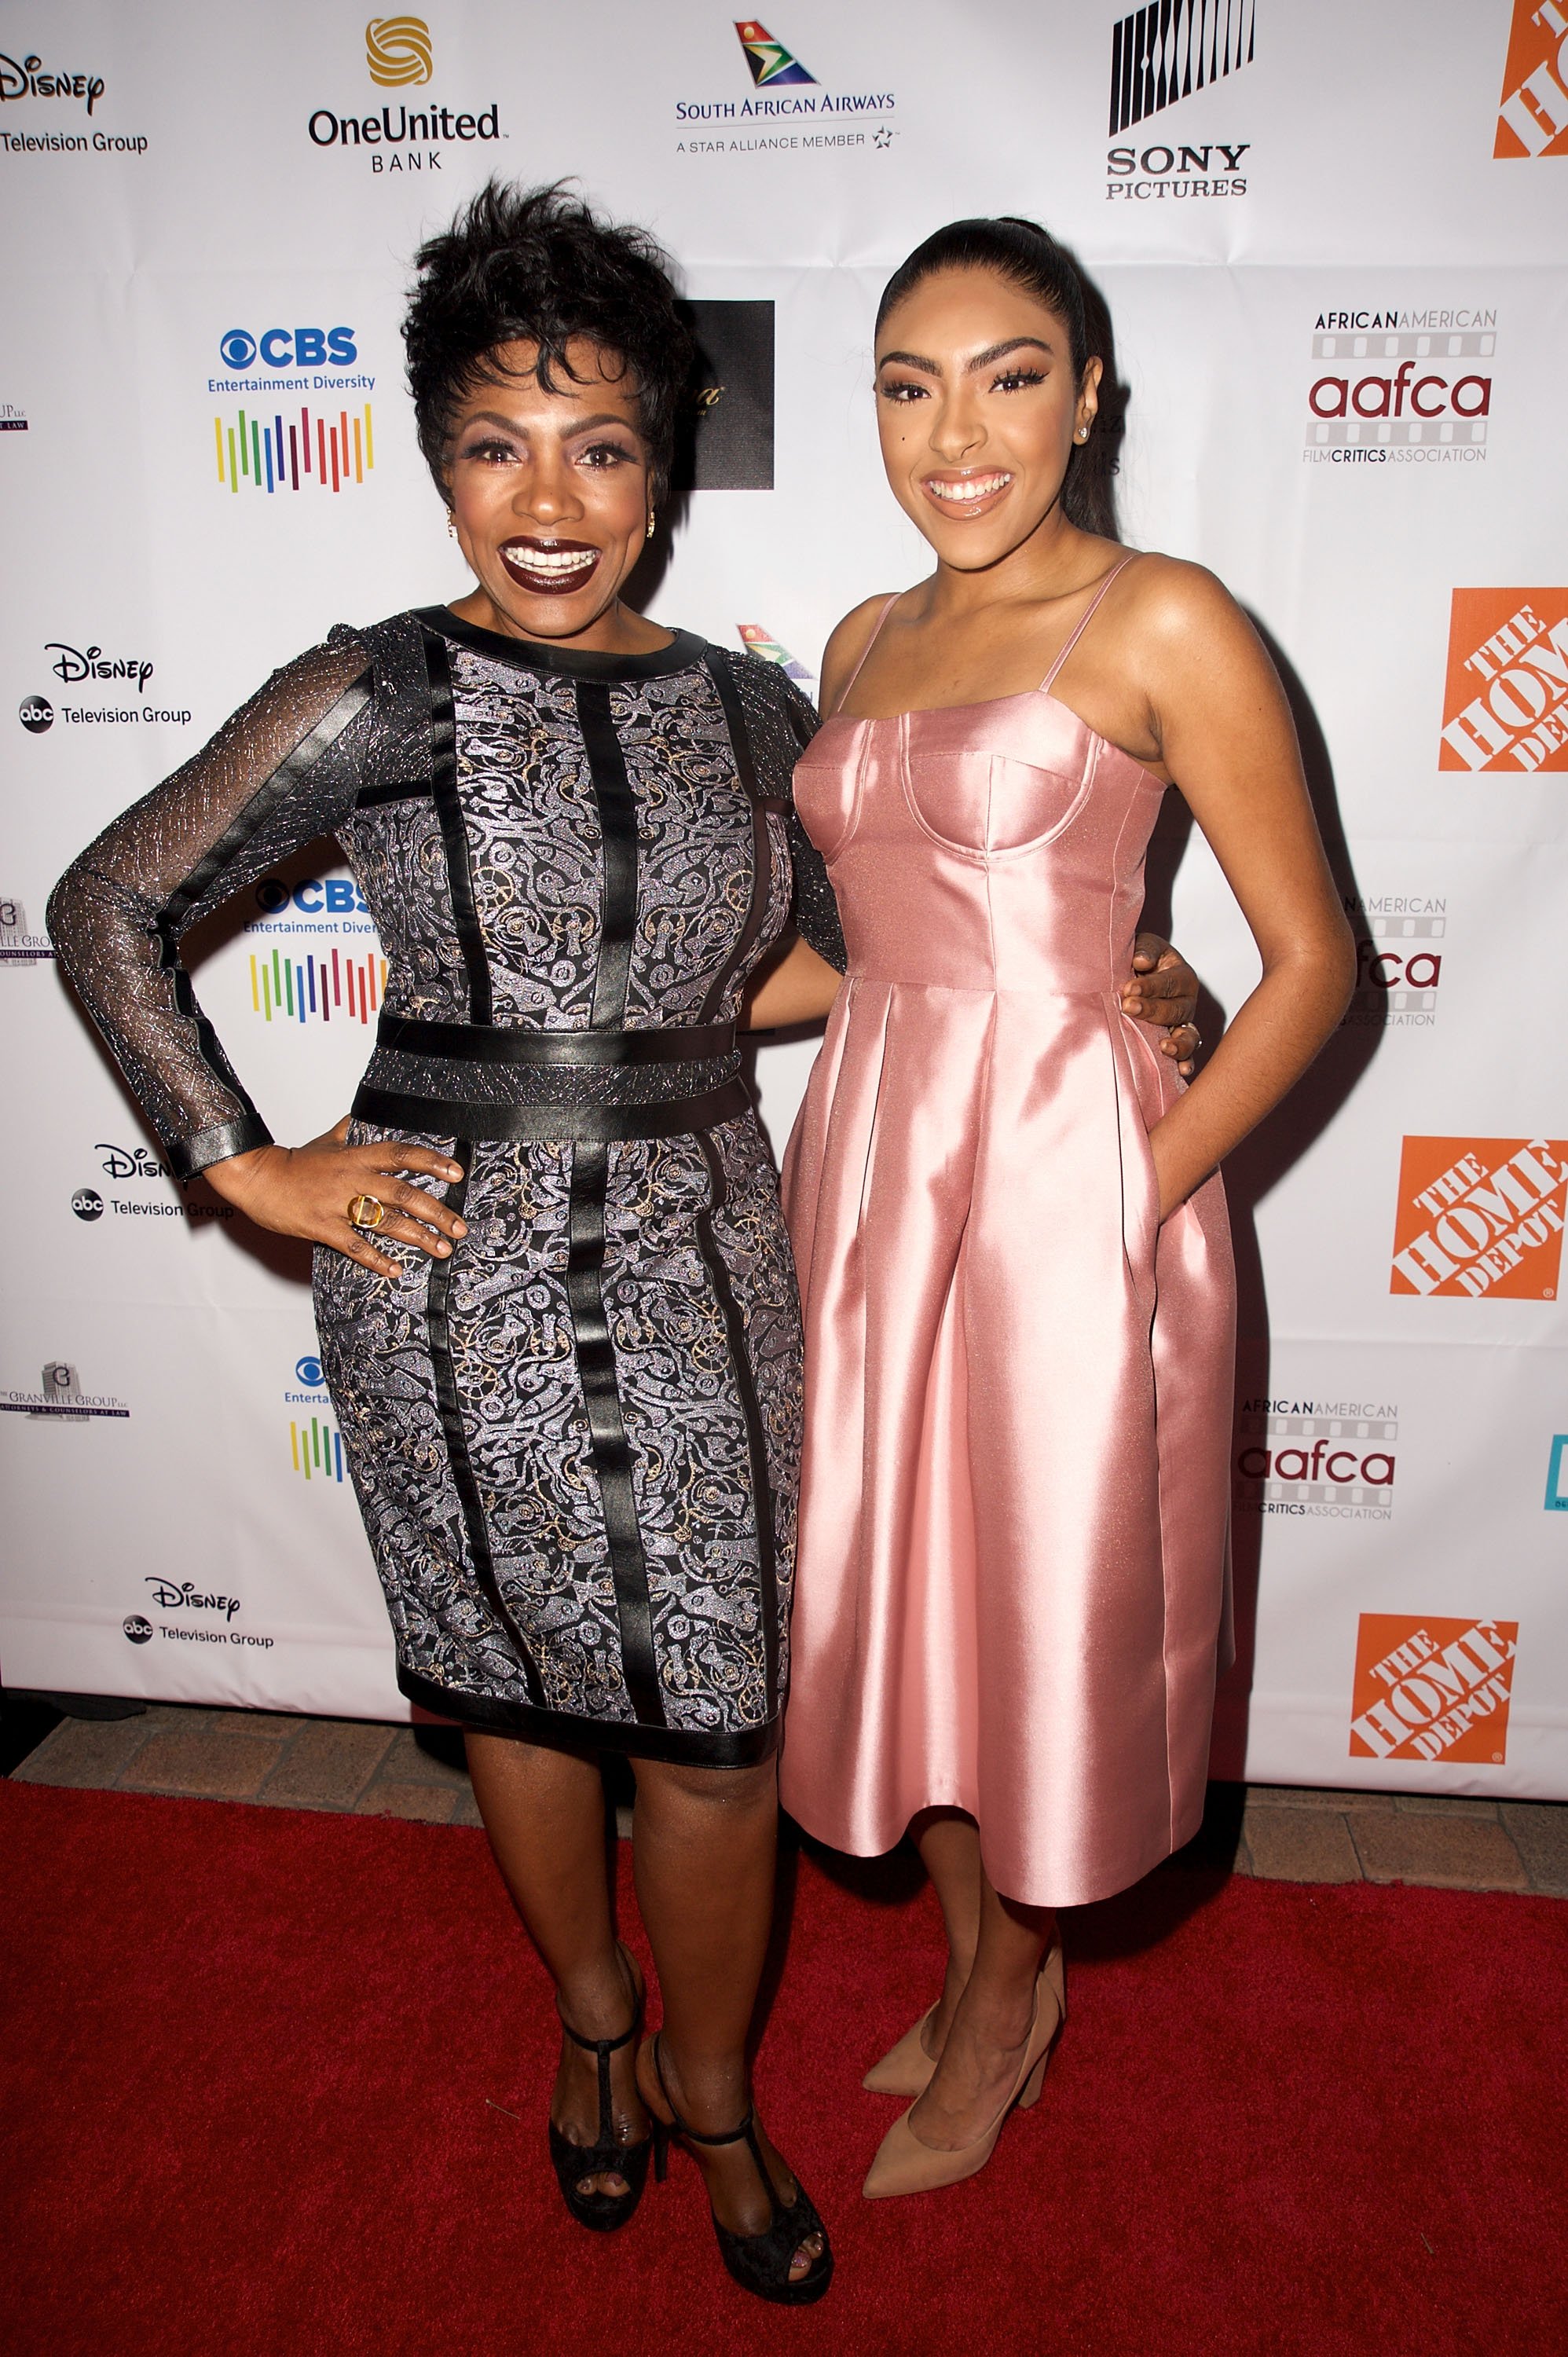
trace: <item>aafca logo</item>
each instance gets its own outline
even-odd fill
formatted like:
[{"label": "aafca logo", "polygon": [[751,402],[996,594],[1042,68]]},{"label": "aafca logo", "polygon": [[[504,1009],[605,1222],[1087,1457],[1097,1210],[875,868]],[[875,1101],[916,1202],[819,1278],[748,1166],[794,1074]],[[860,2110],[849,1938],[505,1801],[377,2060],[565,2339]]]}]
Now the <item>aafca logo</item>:
[{"label": "aafca logo", "polygon": [[1349,1756],[1387,1760],[1504,1763],[1518,1624],[1513,1621],[1363,1613],[1359,1621],[1349,1745]]},{"label": "aafca logo", "polygon": [[1559,588],[1456,589],[1453,595],[1439,770],[1503,772],[1568,770],[1568,589]]},{"label": "aafca logo", "polygon": [[1568,1173],[1568,1142],[1530,1139],[1406,1137],[1403,1141],[1391,1285],[1393,1294],[1541,1300],[1556,1298]]},{"label": "aafca logo", "polygon": [[1398,1428],[1398,1406],[1381,1402],[1253,1398],[1240,1403],[1234,1483],[1238,1503],[1244,1511],[1271,1515],[1388,1521],[1391,1512]]},{"label": "aafca logo", "polygon": [[1310,464],[1474,463],[1484,458],[1491,408],[1497,319],[1495,307],[1466,306],[1402,310],[1328,309],[1317,313],[1312,338],[1314,378],[1307,393],[1306,459]]},{"label": "aafca logo", "polygon": [[1568,155],[1568,14],[1552,0],[1515,0],[1493,153],[1495,158],[1560,157]]},{"label": "aafca logo", "polygon": [[1373,898],[1345,897],[1342,904],[1357,936],[1357,983],[1343,1025],[1430,1028],[1435,1023],[1447,926],[1446,899],[1438,896],[1385,895]]}]

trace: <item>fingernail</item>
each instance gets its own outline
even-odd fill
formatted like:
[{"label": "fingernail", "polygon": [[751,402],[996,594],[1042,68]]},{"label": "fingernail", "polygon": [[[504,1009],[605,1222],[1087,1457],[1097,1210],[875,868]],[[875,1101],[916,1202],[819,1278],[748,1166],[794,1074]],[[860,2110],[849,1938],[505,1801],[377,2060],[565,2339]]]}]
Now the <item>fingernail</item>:
[{"label": "fingernail", "polygon": [[465,1236],[467,1232],[466,1222],[459,1221],[455,1223],[454,1234],[459,1238]]},{"label": "fingernail", "polygon": [[448,1243],[444,1239],[437,1242],[435,1248],[437,1254],[444,1255],[449,1254],[451,1248]]}]

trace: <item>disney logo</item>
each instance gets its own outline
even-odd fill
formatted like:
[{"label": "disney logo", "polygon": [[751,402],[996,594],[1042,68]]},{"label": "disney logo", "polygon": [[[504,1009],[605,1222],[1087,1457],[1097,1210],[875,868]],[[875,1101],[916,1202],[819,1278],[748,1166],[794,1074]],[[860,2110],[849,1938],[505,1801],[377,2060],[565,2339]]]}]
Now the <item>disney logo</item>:
[{"label": "disney logo", "polygon": [[222,1612],[230,1621],[241,1608],[239,1599],[222,1596],[199,1593],[190,1581],[177,1584],[147,1575],[145,1583],[154,1587],[154,1600],[161,1609],[192,1609]]},{"label": "disney logo", "polygon": [[164,1175],[163,1167],[146,1147],[138,1146],[128,1150],[101,1140],[94,1148],[102,1157],[102,1168],[113,1178],[156,1178]]},{"label": "disney logo", "polygon": [[82,97],[91,116],[97,99],[102,95],[105,86],[103,79],[81,73],[41,72],[41,59],[36,54],[27,54],[20,62],[0,52],[0,102],[28,97]]},{"label": "disney logo", "polygon": [[82,652],[60,642],[46,642],[46,651],[57,652],[58,661],[50,667],[61,680],[73,684],[88,678],[105,680],[122,678],[134,681],[140,693],[156,667],[152,662],[136,658],[103,659],[102,647],[92,646]]}]

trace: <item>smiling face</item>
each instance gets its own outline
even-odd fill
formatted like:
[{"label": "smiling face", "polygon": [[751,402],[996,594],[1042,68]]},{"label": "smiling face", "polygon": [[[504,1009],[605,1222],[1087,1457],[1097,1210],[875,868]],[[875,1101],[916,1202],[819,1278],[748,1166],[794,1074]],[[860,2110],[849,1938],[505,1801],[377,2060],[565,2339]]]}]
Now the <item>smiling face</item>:
[{"label": "smiling face", "polygon": [[883,457],[895,495],[946,566],[969,573],[993,565],[1030,542],[1048,522],[1062,525],[1058,498],[1076,436],[1094,418],[1101,362],[1090,359],[1080,383],[1075,380],[1066,324],[1036,296],[989,268],[940,271],[918,282],[884,320],[877,347],[876,404]]},{"label": "smiling face", "polygon": [[566,347],[575,380],[555,372],[553,392],[543,392],[532,371],[536,350],[529,343],[506,344],[496,352],[497,380],[477,385],[456,413],[447,475],[457,539],[480,587],[456,608],[481,626],[511,635],[613,651],[629,626],[644,629],[618,607],[618,592],[643,550],[650,511],[648,449],[642,435],[635,380],[613,355],[585,339]]}]

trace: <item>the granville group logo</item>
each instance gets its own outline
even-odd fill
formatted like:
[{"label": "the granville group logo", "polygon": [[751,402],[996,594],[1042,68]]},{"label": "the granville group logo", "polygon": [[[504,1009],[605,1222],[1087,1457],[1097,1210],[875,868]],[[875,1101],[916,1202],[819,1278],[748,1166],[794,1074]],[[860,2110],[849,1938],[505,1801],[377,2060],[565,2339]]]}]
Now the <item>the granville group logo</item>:
[{"label": "the granville group logo", "polygon": [[341,1436],[328,1420],[325,1374],[318,1357],[308,1353],[297,1360],[293,1375],[297,1388],[285,1388],[284,1394],[285,1405],[314,1411],[307,1417],[303,1414],[290,1419],[289,1431],[292,1469],[305,1480],[344,1483],[345,1470]]},{"label": "the granville group logo", "polygon": [[52,960],[53,951],[47,936],[33,931],[28,925],[23,904],[16,897],[0,894],[0,965],[33,965]]},{"label": "the granville group logo", "polygon": [[1568,156],[1568,13],[1553,0],[1515,0],[1493,153],[1496,158]]},{"label": "the granville group logo", "polygon": [[[1112,138],[1252,63],[1255,52],[1255,0],[1152,0],[1114,23],[1112,38],[1109,128]],[[1246,195],[1247,179],[1240,168],[1251,143],[1207,140],[1192,144],[1156,138],[1143,145],[1122,144],[1108,151],[1106,197],[1129,200],[1187,200]]]},{"label": "the granville group logo", "polygon": [[1395,1295],[1546,1301],[1556,1298],[1568,1176],[1568,1142],[1534,1138],[1404,1138],[1390,1288]]},{"label": "the granville group logo", "polygon": [[1504,1763],[1518,1625],[1515,1621],[1365,1613],[1359,1619],[1348,1746],[1350,1757],[1395,1761]]},{"label": "the granville group logo", "polygon": [[676,154],[698,156],[891,148],[896,136],[896,94],[890,91],[840,91],[827,85],[759,22],[736,19],[734,28],[752,81],[751,95],[681,99],[675,104]]},{"label": "the granville group logo", "polygon": [[[309,114],[308,139],[317,149],[360,150],[371,176],[441,172],[448,147],[501,140],[509,135],[500,129],[498,102],[456,110],[446,105],[426,104],[411,109],[403,103],[359,115],[320,106]],[[399,16],[371,20],[365,27],[365,60],[371,81],[378,87],[402,89],[430,83],[435,76],[435,52],[428,27],[422,17]]]},{"label": "the granville group logo", "polygon": [[38,1390],[0,1389],[0,1412],[61,1423],[86,1423],[99,1419],[126,1421],[131,1413],[127,1404],[113,1394],[83,1392],[77,1367],[67,1361],[48,1361],[42,1368]]},{"label": "the granville group logo", "polygon": [[1436,1019],[1448,920],[1446,898],[1412,895],[1346,896],[1342,904],[1357,936],[1357,981],[1344,1025],[1431,1028]]},{"label": "the granville group logo", "polygon": [[1307,392],[1305,459],[1310,464],[1476,463],[1485,459],[1497,344],[1497,312],[1485,307],[1389,307],[1327,309],[1317,314],[1312,335],[1313,378]]},{"label": "the granville group logo", "polygon": [[1568,770],[1568,588],[1455,589],[1453,597],[1439,769],[1445,770],[1516,772]]},{"label": "the granville group logo", "polygon": [[1237,1506],[1257,1514],[1388,1522],[1392,1508],[1399,1410],[1394,1403],[1252,1397],[1240,1403],[1233,1483]]},{"label": "the granville group logo", "polygon": [[[192,711],[144,701],[61,701],[58,706],[39,694],[25,697],[17,714],[23,726],[33,734],[46,734],[58,719],[69,726],[189,726]],[[120,687],[120,696],[143,697],[156,665],[143,654],[107,653],[102,644],[45,641],[42,652],[49,669],[69,688]]]}]

